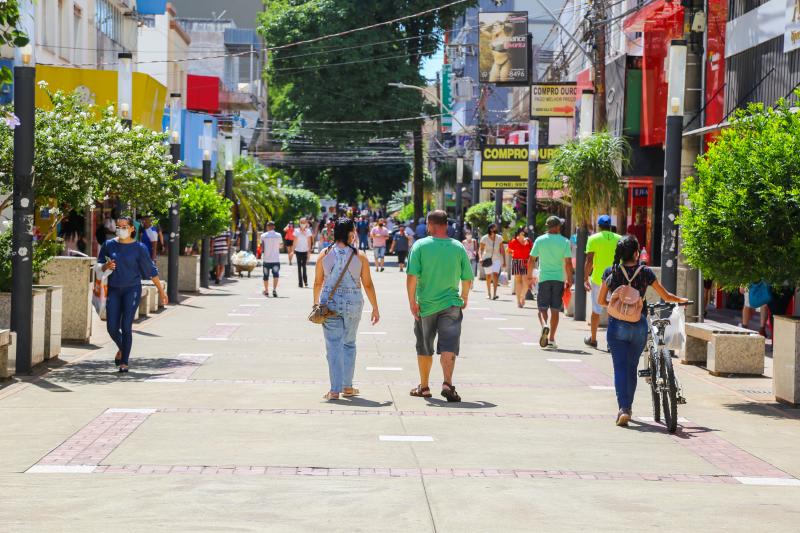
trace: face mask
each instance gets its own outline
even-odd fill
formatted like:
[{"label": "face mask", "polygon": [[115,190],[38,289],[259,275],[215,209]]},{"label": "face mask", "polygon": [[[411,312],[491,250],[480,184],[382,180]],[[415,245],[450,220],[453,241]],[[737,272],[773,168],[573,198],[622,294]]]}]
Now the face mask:
[{"label": "face mask", "polygon": [[116,236],[119,238],[124,239],[128,239],[130,236],[131,230],[128,228],[117,228],[116,231]]}]

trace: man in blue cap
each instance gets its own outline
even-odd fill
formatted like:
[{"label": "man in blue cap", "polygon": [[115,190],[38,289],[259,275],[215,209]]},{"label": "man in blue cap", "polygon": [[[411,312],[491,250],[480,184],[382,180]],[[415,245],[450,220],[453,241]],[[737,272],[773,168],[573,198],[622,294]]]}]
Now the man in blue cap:
[{"label": "man in blue cap", "polygon": [[611,230],[612,222],[610,215],[604,214],[598,217],[597,223],[599,231],[588,238],[586,249],[586,259],[584,273],[584,284],[587,291],[591,291],[592,298],[591,335],[583,340],[586,345],[597,348],[597,334],[600,318],[603,308],[598,301],[599,292],[603,282],[602,276],[606,269],[612,265],[614,259],[617,243],[622,237]]}]

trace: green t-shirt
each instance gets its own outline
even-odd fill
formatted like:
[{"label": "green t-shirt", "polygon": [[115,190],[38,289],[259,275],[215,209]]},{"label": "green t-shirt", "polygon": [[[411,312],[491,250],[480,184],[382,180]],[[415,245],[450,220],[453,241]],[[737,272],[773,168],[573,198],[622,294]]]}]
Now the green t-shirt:
[{"label": "green t-shirt", "polygon": [[622,236],[610,231],[602,231],[591,235],[588,239],[586,249],[586,253],[594,253],[593,260],[593,270],[590,278],[592,283],[596,285],[601,285],[603,280],[603,274],[608,267],[612,266],[617,244]]},{"label": "green t-shirt", "polygon": [[464,303],[460,296],[460,282],[473,279],[473,272],[466,251],[461,243],[453,239],[447,238],[435,238],[429,236],[415,242],[411,250],[408,264],[407,273],[418,278],[416,293],[416,298],[420,308],[420,317],[428,316],[453,306],[461,307]]},{"label": "green t-shirt", "polygon": [[565,259],[571,259],[571,248],[568,240],[560,234],[547,233],[540,236],[534,241],[534,245],[531,252],[531,257],[539,257],[539,281],[565,281]]}]

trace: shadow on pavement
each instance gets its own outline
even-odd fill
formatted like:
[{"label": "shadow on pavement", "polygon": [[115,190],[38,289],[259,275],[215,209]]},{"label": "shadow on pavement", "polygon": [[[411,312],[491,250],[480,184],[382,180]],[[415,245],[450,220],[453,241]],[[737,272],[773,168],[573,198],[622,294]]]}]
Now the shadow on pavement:
[{"label": "shadow on pavement", "polygon": [[551,353],[560,353],[574,355],[591,355],[591,353],[584,350],[576,349],[573,350],[560,348],[556,349],[549,348],[544,351]]},{"label": "shadow on pavement", "polygon": [[766,403],[743,402],[741,403],[729,403],[724,405],[725,408],[738,412],[765,417],[777,420],[781,420],[787,418],[800,418],[800,409],[776,402]]},{"label": "shadow on pavement", "polygon": [[393,401],[387,401],[379,402],[371,400],[361,397],[349,397],[347,398],[342,398],[341,401],[346,402],[350,405],[361,407],[371,407],[369,408],[387,407],[393,405]]},{"label": "shadow on pavement", "polygon": [[434,407],[457,409],[457,408],[466,409],[479,409],[494,408],[498,405],[485,401],[471,402],[466,401],[456,402],[451,402],[434,398],[426,398],[425,400],[428,405]]},{"label": "shadow on pavement", "polygon": [[48,379],[40,379],[35,384],[43,388],[60,392],[69,391],[58,384],[108,384],[115,383],[121,380],[138,382],[165,376],[180,367],[201,365],[184,359],[160,358],[132,358],[129,373],[119,373],[113,361],[113,355],[106,360],[90,360],[68,365],[53,371],[49,374]]}]

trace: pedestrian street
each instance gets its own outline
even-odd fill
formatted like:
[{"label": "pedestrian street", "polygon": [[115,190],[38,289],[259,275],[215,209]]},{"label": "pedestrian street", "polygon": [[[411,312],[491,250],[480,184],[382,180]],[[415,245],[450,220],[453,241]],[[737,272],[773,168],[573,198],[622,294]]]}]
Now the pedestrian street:
[{"label": "pedestrian street", "polygon": [[[116,349],[107,337],[92,350],[66,349],[65,363],[35,377],[0,387],[0,531],[623,531],[796,531],[800,513],[800,411],[773,406],[753,392],[767,382],[714,378],[701,368],[675,364],[689,404],[680,406],[680,428],[674,436],[654,421],[648,388],[641,378],[629,428],[617,427],[610,354],[583,346],[588,326],[562,317],[557,350],[540,349],[533,301],[520,310],[509,288],[501,288],[498,301],[487,300],[483,283],[477,282],[464,315],[463,332],[454,378],[463,402],[449,404],[440,396],[441,370],[436,357],[431,378],[431,400],[408,396],[418,381],[412,320],[406,297],[405,278],[390,261],[385,272],[373,273],[382,319],[371,327],[367,303],[359,332],[355,382],[361,396],[328,402],[321,398],[329,387],[322,328],[307,321],[313,290],[297,288],[285,257],[278,298],[264,298],[260,278],[229,279],[136,326],[129,374],[117,374],[113,361]],[[603,329],[599,348],[606,349]]]}]

